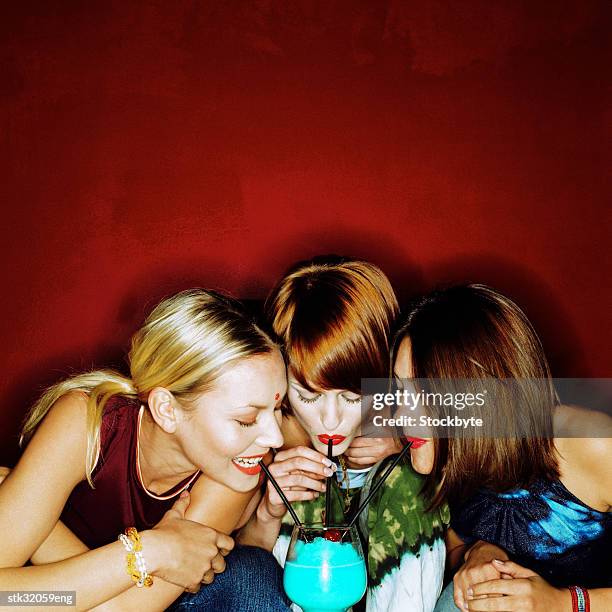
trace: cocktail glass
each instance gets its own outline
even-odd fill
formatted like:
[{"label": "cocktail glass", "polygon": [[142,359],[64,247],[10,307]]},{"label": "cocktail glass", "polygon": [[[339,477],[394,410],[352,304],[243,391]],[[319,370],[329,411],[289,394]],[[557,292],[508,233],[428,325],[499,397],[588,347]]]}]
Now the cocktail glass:
[{"label": "cocktail glass", "polygon": [[293,530],[284,568],[284,588],[289,598],[306,612],[343,612],[362,599],[365,592],[367,583],[366,566],[358,533],[355,527],[332,527],[326,530],[321,524],[305,525],[301,529],[296,526]]}]

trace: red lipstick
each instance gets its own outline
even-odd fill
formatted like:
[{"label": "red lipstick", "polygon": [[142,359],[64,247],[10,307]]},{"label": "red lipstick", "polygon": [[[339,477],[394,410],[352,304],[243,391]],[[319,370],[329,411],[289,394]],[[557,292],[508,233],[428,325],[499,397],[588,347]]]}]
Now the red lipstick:
[{"label": "red lipstick", "polygon": [[413,449],[417,449],[421,447],[429,441],[421,438],[417,438],[409,436],[406,436],[407,441],[413,442],[411,448]]},{"label": "red lipstick", "polygon": [[232,464],[239,470],[244,473],[248,475],[258,475],[261,471],[261,467],[260,463],[265,455],[257,455],[255,456],[248,456],[234,457],[232,460]]},{"label": "red lipstick", "polygon": [[346,438],[345,436],[337,435],[322,434],[317,436],[319,440],[322,444],[327,445],[331,438],[333,446],[342,443]]}]

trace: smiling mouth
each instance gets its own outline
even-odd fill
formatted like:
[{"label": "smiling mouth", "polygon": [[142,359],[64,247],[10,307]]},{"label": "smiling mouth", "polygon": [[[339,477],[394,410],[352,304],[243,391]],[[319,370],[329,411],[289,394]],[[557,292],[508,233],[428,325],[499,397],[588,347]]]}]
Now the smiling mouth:
[{"label": "smiling mouth", "polygon": [[331,440],[333,445],[341,444],[347,437],[340,435],[334,435],[330,436],[329,434],[322,434],[317,436],[320,442],[326,445],[328,444],[329,440]]},{"label": "smiling mouth", "polygon": [[232,458],[232,464],[239,470],[244,473],[248,475],[258,475],[261,471],[261,467],[260,463],[265,455],[256,455],[258,456],[236,457]]}]

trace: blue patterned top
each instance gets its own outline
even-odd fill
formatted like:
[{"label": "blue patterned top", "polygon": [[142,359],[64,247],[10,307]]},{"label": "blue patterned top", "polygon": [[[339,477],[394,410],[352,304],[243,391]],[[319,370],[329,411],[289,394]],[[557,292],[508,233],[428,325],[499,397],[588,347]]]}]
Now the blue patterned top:
[{"label": "blue patterned top", "polygon": [[538,480],[526,489],[518,489],[505,493],[482,490],[459,508],[451,509],[451,526],[466,543],[482,540],[498,545],[507,551],[512,560],[536,572],[553,585],[562,586],[577,584],[587,587],[612,587],[612,512],[602,512],[592,509],[568,491],[560,481]]}]

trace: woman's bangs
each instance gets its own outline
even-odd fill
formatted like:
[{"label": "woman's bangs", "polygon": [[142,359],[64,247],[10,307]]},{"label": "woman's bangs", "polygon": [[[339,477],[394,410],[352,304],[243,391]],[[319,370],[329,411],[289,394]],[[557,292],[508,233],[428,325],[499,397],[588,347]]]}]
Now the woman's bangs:
[{"label": "woman's bangs", "polygon": [[311,391],[335,389],[345,389],[361,395],[361,378],[386,376],[387,367],[381,358],[375,339],[364,336],[358,329],[351,333],[344,327],[343,333],[331,333],[307,340],[303,336],[287,346],[287,356],[293,374],[300,384]]}]

